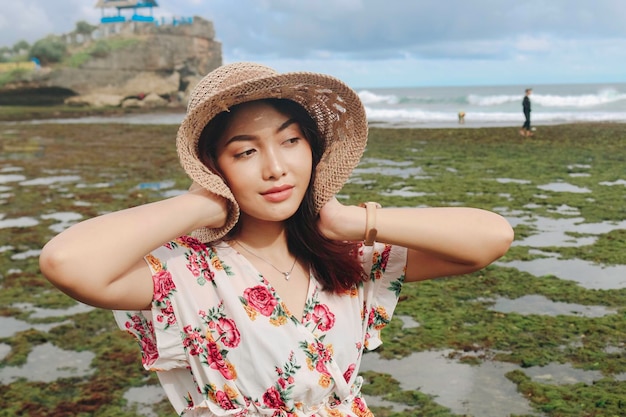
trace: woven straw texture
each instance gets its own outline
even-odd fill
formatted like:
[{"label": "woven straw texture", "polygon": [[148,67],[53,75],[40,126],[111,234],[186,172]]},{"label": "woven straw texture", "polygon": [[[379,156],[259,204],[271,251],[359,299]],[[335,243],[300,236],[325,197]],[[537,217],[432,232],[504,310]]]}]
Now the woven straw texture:
[{"label": "woven straw texture", "polygon": [[186,115],[177,133],[177,149],[181,164],[190,178],[211,192],[230,200],[229,213],[226,225],[218,229],[201,228],[193,232],[193,236],[204,242],[219,240],[235,225],[239,217],[239,207],[228,187],[218,175],[208,169],[200,160],[198,153],[198,142],[200,134],[209,121],[218,114],[237,104],[265,98],[284,98],[297,102],[305,108],[316,122],[321,135],[325,138],[326,146],[321,160],[316,169],[316,179],[314,186],[316,211],[339,192],[357,165],[365,149],[367,138],[367,122],[364,108],[357,94],[342,81],[327,75],[305,72],[279,73],[268,67],[253,63],[236,63],[220,67],[210,73],[199,82],[191,93]]}]

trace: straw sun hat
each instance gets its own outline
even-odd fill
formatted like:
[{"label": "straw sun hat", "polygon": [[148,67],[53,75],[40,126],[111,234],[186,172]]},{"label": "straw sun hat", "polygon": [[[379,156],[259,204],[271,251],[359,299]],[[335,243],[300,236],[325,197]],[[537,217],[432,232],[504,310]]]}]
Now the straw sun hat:
[{"label": "straw sun hat", "polygon": [[229,213],[225,226],[218,229],[201,228],[193,232],[193,236],[204,242],[214,241],[224,236],[238,221],[240,210],[231,191],[219,175],[209,169],[201,162],[198,152],[199,137],[207,123],[218,114],[240,103],[267,98],[280,98],[289,99],[302,105],[314,120],[325,143],[323,155],[317,167],[314,188],[316,212],[341,189],[362,156],[367,141],[367,124],[365,110],[357,94],[342,81],[327,75],[305,72],[279,73],[268,67],[253,63],[234,63],[217,68],[202,79],[191,92],[186,115],[177,133],[177,148],[182,167],[190,178],[211,192],[229,200]]}]

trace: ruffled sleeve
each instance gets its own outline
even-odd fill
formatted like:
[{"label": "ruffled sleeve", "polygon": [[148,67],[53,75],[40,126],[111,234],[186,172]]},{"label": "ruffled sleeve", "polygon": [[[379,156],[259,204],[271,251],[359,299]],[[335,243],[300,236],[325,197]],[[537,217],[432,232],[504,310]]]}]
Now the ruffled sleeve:
[{"label": "ruffled sleeve", "polygon": [[161,371],[184,367],[188,366],[184,350],[181,341],[181,332],[169,298],[176,289],[170,273],[166,270],[167,258],[173,256],[171,249],[163,247],[144,257],[152,273],[154,288],[152,305],[150,310],[132,311],[112,311],[119,328],[128,332],[136,338],[140,346],[142,357],[142,362],[145,369],[153,371]]},{"label": "ruffled sleeve", "polygon": [[364,284],[365,306],[365,323],[366,327],[365,346],[366,350],[374,350],[382,344],[380,332],[390,321],[398,301],[405,277],[407,258],[407,248],[385,244],[376,242],[372,247],[361,246],[361,253],[364,270],[369,274],[369,280]]}]

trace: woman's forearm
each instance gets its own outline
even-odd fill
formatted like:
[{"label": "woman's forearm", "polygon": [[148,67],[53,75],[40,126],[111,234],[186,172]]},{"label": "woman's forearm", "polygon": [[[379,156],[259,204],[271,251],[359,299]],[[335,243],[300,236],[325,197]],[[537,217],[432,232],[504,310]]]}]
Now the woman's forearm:
[{"label": "woman's forearm", "polygon": [[40,256],[40,266],[43,273],[51,282],[66,292],[78,299],[106,298],[105,292],[117,285],[116,280],[129,275],[145,255],[165,242],[204,225],[218,227],[223,224],[225,217],[225,207],[218,198],[208,198],[204,195],[190,192],[176,197],[111,213],[87,220],[70,227],[47,243]]},{"label": "woman's forearm", "polygon": [[[377,241],[405,247],[423,254],[424,261],[433,261],[466,265],[472,268],[480,268],[496,260],[508,250],[513,238],[513,229],[503,217],[495,213],[481,209],[457,207],[445,207],[441,208],[384,208],[375,210],[375,226],[377,230]],[[326,205],[320,213],[320,229],[330,239],[358,241],[364,239],[366,231],[366,209],[355,206],[343,206],[334,199]],[[443,272],[448,272],[448,268],[442,268]]]},{"label": "woman's forearm", "polygon": [[464,264],[485,266],[504,254],[508,250],[513,238],[513,231],[509,223],[501,216],[492,212],[475,208],[445,207],[447,208],[387,209],[377,210],[376,216],[379,241],[403,246],[436,256],[442,260]]}]

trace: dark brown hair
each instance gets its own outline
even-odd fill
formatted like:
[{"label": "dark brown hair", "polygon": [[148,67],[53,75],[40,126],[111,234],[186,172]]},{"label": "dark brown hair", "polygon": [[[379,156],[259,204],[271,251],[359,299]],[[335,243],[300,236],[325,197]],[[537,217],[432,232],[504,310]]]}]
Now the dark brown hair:
[{"label": "dark brown hair", "polygon": [[[321,234],[317,227],[318,216],[315,210],[314,197],[315,169],[323,154],[325,147],[325,141],[318,131],[317,124],[305,109],[295,102],[287,99],[264,99],[260,101],[268,104],[281,113],[296,120],[312,150],[313,166],[310,182],[302,202],[295,214],[286,220],[287,241],[289,250],[300,259],[308,264],[318,280],[323,286],[325,290],[337,293],[348,291],[356,284],[367,278],[357,256],[358,243],[330,240]],[[217,142],[231,118],[237,106],[233,106],[229,111],[220,113],[209,122],[200,135],[198,146],[198,153],[202,162],[213,171],[221,175],[217,166]],[[239,223],[237,223],[224,239],[231,239],[237,234]]]}]

